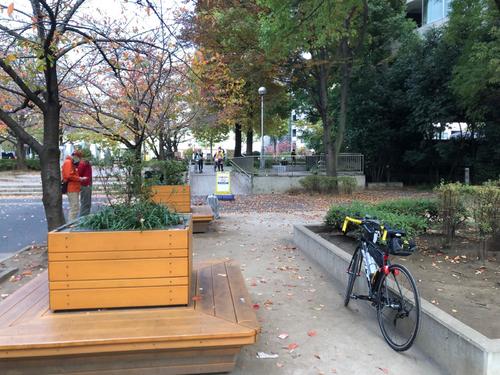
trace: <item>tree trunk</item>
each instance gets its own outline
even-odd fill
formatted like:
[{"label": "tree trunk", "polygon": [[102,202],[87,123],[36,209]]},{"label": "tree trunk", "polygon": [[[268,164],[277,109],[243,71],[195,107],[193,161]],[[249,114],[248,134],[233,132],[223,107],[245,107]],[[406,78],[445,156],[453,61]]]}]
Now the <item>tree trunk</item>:
[{"label": "tree trunk", "polygon": [[248,129],[246,133],[246,156],[251,156],[253,152],[253,129]]},{"label": "tree trunk", "polygon": [[[323,125],[323,141],[325,150],[326,174],[329,176],[336,176],[335,157],[334,148],[332,142],[332,130],[333,126],[329,112],[328,101],[328,68],[325,63],[320,63],[319,70],[319,110]],[[324,61],[325,55],[322,51],[321,57]]]},{"label": "tree trunk", "polygon": [[43,194],[43,202],[49,231],[54,229],[64,224],[65,220],[62,207],[61,178],[59,142],[60,134],[60,108],[58,83],[56,66],[52,64],[46,59],[47,67],[45,71],[45,78],[47,86],[46,101],[46,110],[44,114],[44,123],[43,146],[40,156],[42,186]]},{"label": "tree trunk", "polygon": [[[60,111],[59,102],[49,95],[47,102],[47,110],[44,116],[44,145],[40,157],[43,200],[48,229],[50,231],[64,224],[65,220],[62,205],[61,182],[59,139],[59,121]],[[56,96],[58,97],[56,88]]]},{"label": "tree trunk", "polygon": [[24,143],[20,138],[16,137],[16,167],[18,170],[22,170],[26,169],[26,157]]},{"label": "tree trunk", "polygon": [[[346,126],[347,114],[347,106],[349,90],[351,75],[351,69],[350,62],[346,61],[341,66],[340,106],[339,119],[336,134],[334,148],[334,175],[336,176],[338,172],[338,159],[341,148],[343,143]],[[345,44],[344,48],[347,49],[347,42],[344,42]]]},{"label": "tree trunk", "polygon": [[165,141],[165,136],[163,132],[164,131],[160,131],[158,140],[159,142],[158,159],[160,160],[164,160],[166,159],[165,146],[166,148]]},{"label": "tree trunk", "polygon": [[234,131],[235,133],[235,140],[234,157],[241,157],[242,135],[242,131],[241,124],[237,123],[236,122]]}]

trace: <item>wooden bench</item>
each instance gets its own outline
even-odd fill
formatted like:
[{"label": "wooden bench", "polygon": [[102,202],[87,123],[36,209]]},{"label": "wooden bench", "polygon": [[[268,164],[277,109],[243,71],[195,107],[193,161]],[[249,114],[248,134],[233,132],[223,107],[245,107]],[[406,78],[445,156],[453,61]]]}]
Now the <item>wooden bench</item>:
[{"label": "wooden bench", "polygon": [[202,233],[207,232],[209,223],[215,219],[211,209],[209,205],[191,206],[190,185],[181,185],[177,186],[171,185],[153,185],[152,190],[153,195],[152,198],[154,202],[165,205],[172,210],[181,213],[192,213],[193,225],[193,233]]},{"label": "wooden bench", "polygon": [[255,344],[259,327],[239,266],[231,262],[219,262],[197,266],[193,271],[193,290],[198,292],[188,306],[61,312],[49,311],[47,272],[38,276],[0,304],[0,367],[2,375],[21,374],[25,375],[54,374],[128,374],[185,374],[227,372],[234,368],[236,357],[242,346]]},{"label": "wooden bench", "polygon": [[199,206],[191,206],[192,217],[193,225],[193,233],[204,233],[208,231],[208,226],[210,222],[214,220],[214,216],[211,209],[209,205],[201,205]]}]

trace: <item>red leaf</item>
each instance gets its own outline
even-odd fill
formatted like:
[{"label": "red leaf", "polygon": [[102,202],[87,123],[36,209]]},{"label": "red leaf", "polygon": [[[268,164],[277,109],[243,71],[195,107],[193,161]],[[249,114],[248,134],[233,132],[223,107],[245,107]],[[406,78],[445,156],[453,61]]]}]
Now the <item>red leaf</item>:
[{"label": "red leaf", "polygon": [[317,332],[314,330],[310,330],[307,332],[308,336],[312,337],[317,335]]},{"label": "red leaf", "polygon": [[297,349],[299,345],[295,343],[292,343],[288,345],[288,350],[290,350],[291,351],[296,349],[296,347]]},{"label": "red leaf", "polygon": [[197,295],[195,296],[193,296],[192,299],[194,301],[199,301],[203,298],[201,296]]},{"label": "red leaf", "polygon": [[254,310],[258,310],[260,307],[260,305],[258,304],[253,304],[253,306],[252,306]]},{"label": "red leaf", "polygon": [[384,368],[378,367],[379,371],[380,370],[385,374],[389,374],[389,370],[386,368]]}]

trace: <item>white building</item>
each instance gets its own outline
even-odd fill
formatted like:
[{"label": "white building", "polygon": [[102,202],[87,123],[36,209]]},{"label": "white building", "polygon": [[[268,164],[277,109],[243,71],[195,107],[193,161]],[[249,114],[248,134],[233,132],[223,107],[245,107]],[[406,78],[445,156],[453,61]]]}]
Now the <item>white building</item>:
[{"label": "white building", "polygon": [[447,21],[452,0],[407,0],[407,13],[408,17],[414,20],[420,28],[421,32],[431,27],[441,25]]}]

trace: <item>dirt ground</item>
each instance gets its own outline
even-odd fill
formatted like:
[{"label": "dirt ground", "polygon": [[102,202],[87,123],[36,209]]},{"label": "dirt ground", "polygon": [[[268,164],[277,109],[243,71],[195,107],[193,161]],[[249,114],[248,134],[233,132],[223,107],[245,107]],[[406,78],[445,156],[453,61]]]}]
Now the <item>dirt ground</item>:
[{"label": "dirt ground", "polygon": [[42,272],[47,269],[47,256],[46,247],[33,245],[18,253],[12,257],[0,262],[0,272],[17,267],[17,272],[8,278],[0,282],[0,301],[2,301],[23,285]]},{"label": "dirt ground", "polygon": [[[497,253],[490,252],[488,258],[483,267],[483,262],[476,259],[479,242],[463,238],[457,238],[449,249],[445,250],[441,248],[442,239],[439,235],[427,234],[416,239],[419,252],[407,257],[392,257],[391,262],[406,265],[415,277],[421,297],[425,299],[486,336],[495,339],[500,338],[500,278],[500,264]],[[352,254],[357,244],[355,239],[337,232],[326,233],[322,231],[321,236],[348,252]]]}]

